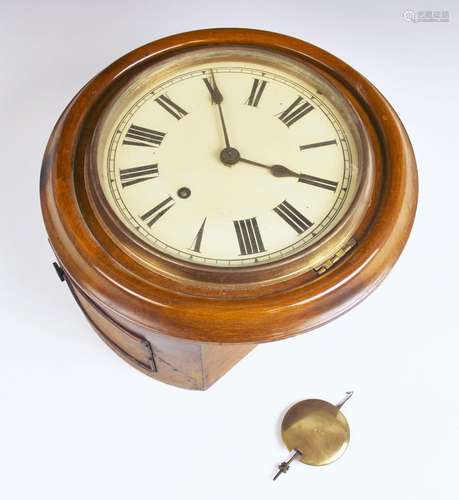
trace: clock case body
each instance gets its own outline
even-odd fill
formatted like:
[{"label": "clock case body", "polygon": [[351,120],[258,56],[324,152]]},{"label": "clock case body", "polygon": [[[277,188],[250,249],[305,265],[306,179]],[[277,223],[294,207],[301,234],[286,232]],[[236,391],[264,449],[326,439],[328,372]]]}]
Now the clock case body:
[{"label": "clock case body", "polygon": [[[417,204],[417,176],[415,160],[408,136],[394,110],[373,85],[348,65],[320,48],[291,37],[257,30],[228,28],[203,30],[171,36],[140,47],[116,61],[87,84],[68,105],[53,130],[43,160],[40,185],[42,211],[50,243],[58,260],[57,269],[94,329],[111,348],[136,368],[161,381],[189,389],[206,389],[259,343],[283,339],[318,327],[345,312],[361,301],[382,281],[399,257],[411,230]],[[219,46],[255,47],[281,54],[312,67],[341,92],[358,116],[370,144],[374,178],[364,204],[354,208],[364,212],[337,247],[316,250],[314,267],[306,266],[307,254],[300,253],[277,263],[242,269],[224,269],[190,265],[144,248],[103,216],[91,194],[91,177],[87,171],[93,155],[93,141],[99,118],[117,92],[147,66],[192,49]]]}]

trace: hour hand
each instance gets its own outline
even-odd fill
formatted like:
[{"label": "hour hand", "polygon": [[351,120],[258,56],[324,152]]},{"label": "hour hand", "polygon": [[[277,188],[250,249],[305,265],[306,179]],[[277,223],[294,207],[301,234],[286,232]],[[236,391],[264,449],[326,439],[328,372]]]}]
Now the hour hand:
[{"label": "hour hand", "polygon": [[335,192],[338,186],[338,182],[321,178],[307,174],[299,173],[293,171],[285,166],[277,164],[275,165],[268,165],[239,157],[234,163],[238,161],[252,165],[262,167],[268,169],[273,176],[278,178],[285,177],[290,177],[297,178],[299,182],[322,188],[330,191]]},{"label": "hour hand", "polygon": [[268,165],[258,162],[254,161],[244,158],[240,158],[239,161],[255,166],[258,166],[264,168],[269,169],[271,174],[275,177],[293,177],[298,178],[302,175],[297,173],[282,165]]},{"label": "hour hand", "polygon": [[299,174],[282,165],[273,165],[271,168],[271,174],[276,177],[291,177],[300,178],[302,174]]}]

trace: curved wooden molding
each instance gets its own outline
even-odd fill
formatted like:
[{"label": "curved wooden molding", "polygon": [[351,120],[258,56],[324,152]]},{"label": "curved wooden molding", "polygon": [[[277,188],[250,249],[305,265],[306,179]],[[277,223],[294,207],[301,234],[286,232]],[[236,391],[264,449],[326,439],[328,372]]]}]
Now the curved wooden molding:
[{"label": "curved wooden molding", "polygon": [[[394,110],[374,86],[361,75],[336,57],[313,45],[284,35],[248,29],[210,29],[176,35],[145,45],[120,58],[88,83],[67,107],[54,129],[44,156],[40,187],[43,215],[51,244],[66,275],[105,314],[140,338],[159,335],[172,339],[202,343],[254,344],[282,339],[316,328],[344,313],[366,297],[385,277],[398,258],[408,238],[414,218],[417,200],[417,176],[415,160],[408,136]],[[120,88],[146,66],[192,48],[231,44],[264,48],[296,59],[313,67],[345,96],[361,120],[371,145],[375,171],[375,179],[364,220],[351,235],[354,244],[340,260],[322,273],[303,269],[300,255],[282,263],[278,271],[254,267],[245,275],[234,274],[229,280],[227,270],[188,272],[180,263],[153,256],[148,267],[132,256],[139,251],[131,241],[117,239],[98,218],[85,173],[91,158],[91,144],[100,114]]]}]

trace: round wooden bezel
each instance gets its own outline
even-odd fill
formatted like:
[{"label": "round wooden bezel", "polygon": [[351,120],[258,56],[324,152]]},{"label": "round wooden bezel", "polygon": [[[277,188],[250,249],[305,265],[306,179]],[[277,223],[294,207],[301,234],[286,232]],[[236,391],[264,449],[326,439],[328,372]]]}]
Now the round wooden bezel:
[{"label": "round wooden bezel", "polygon": [[[218,267],[196,263],[190,260],[179,259],[160,251],[149,245],[124,225],[107,202],[101,183],[99,171],[98,146],[105,118],[119,102],[119,96],[128,93],[131,86],[135,86],[136,78],[142,78],[145,63],[129,67],[129,78],[112,82],[113,92],[104,99],[100,99],[92,114],[93,119],[87,122],[87,127],[94,131],[91,142],[84,146],[86,153],[84,182],[76,182],[77,196],[81,205],[87,198],[90,202],[82,207],[85,216],[93,209],[100,224],[115,243],[145,267],[143,273],[149,280],[158,281],[157,273],[176,281],[184,292],[202,296],[229,295],[238,297],[277,292],[291,288],[296,281],[304,283],[304,276],[331,257],[352,237],[357,237],[365,229],[372,214],[368,207],[373,207],[378,194],[378,188],[375,182],[374,153],[371,142],[366,132],[367,127],[360,117],[365,115],[359,104],[341,83],[314,68],[315,74],[324,80],[321,84],[330,86],[328,90],[333,95],[342,95],[344,99],[337,99],[335,105],[347,106],[342,110],[356,136],[359,161],[359,171],[358,191],[349,208],[333,230],[308,247],[276,261],[245,267]],[[161,71],[161,62],[153,58],[148,60],[148,69],[163,75],[156,80],[161,81],[166,77]],[[183,52],[187,57],[197,59],[202,64],[203,50],[186,48]],[[226,51],[216,52],[224,60],[233,61]],[[307,66],[303,60],[288,58],[298,66]],[[276,53],[275,63],[281,66],[281,57]],[[96,226],[92,231],[97,236],[101,232]],[[178,53],[174,53],[171,59],[176,62]],[[308,278],[313,279],[316,273],[309,273]],[[257,57],[251,52],[251,60]],[[234,46],[224,47],[232,50]],[[130,268],[133,263],[126,263]],[[211,61],[215,60],[212,54]]]},{"label": "round wooden bezel", "polygon": [[[248,29],[210,29],[175,35],[149,44],[131,52],[108,67],[87,84],[67,107],[51,136],[44,158],[41,181],[42,210],[51,243],[66,273],[94,302],[146,330],[185,339],[205,342],[256,343],[279,339],[304,332],[334,318],[360,301],[382,280],[397,259],[408,237],[414,217],[417,198],[417,176],[414,156],[406,132],[390,105],[366,79],[334,56],[314,46],[284,35]],[[359,117],[370,145],[366,158],[374,170],[371,183],[367,184],[366,205],[350,235],[356,244],[342,259],[323,274],[304,266],[300,253],[272,264],[232,270],[191,265],[150,251],[117,228],[89,187],[93,185],[87,166],[92,160],[93,143],[99,117],[112,98],[135,74],[147,66],[184,51],[202,47],[215,47],[221,45],[258,47],[286,55],[311,66],[339,90]],[[324,259],[332,256],[325,251]]]}]

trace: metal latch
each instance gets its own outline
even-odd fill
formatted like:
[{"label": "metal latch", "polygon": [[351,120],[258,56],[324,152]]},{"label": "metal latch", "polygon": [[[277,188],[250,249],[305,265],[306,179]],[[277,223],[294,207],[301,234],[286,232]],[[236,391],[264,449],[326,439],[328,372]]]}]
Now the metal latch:
[{"label": "metal latch", "polygon": [[148,340],[144,339],[142,342],[145,347],[146,348],[149,355],[148,359],[149,363],[150,370],[153,372],[158,372],[157,366],[155,360],[153,349],[151,344]]},{"label": "metal latch", "polygon": [[60,281],[64,282],[65,280],[65,274],[62,268],[57,262],[53,262],[52,264],[60,280]]},{"label": "metal latch", "polygon": [[331,257],[319,266],[313,269],[319,274],[317,275],[321,275],[324,273],[340,260],[343,256],[351,250],[357,243],[355,239],[350,239],[346,244]]}]

